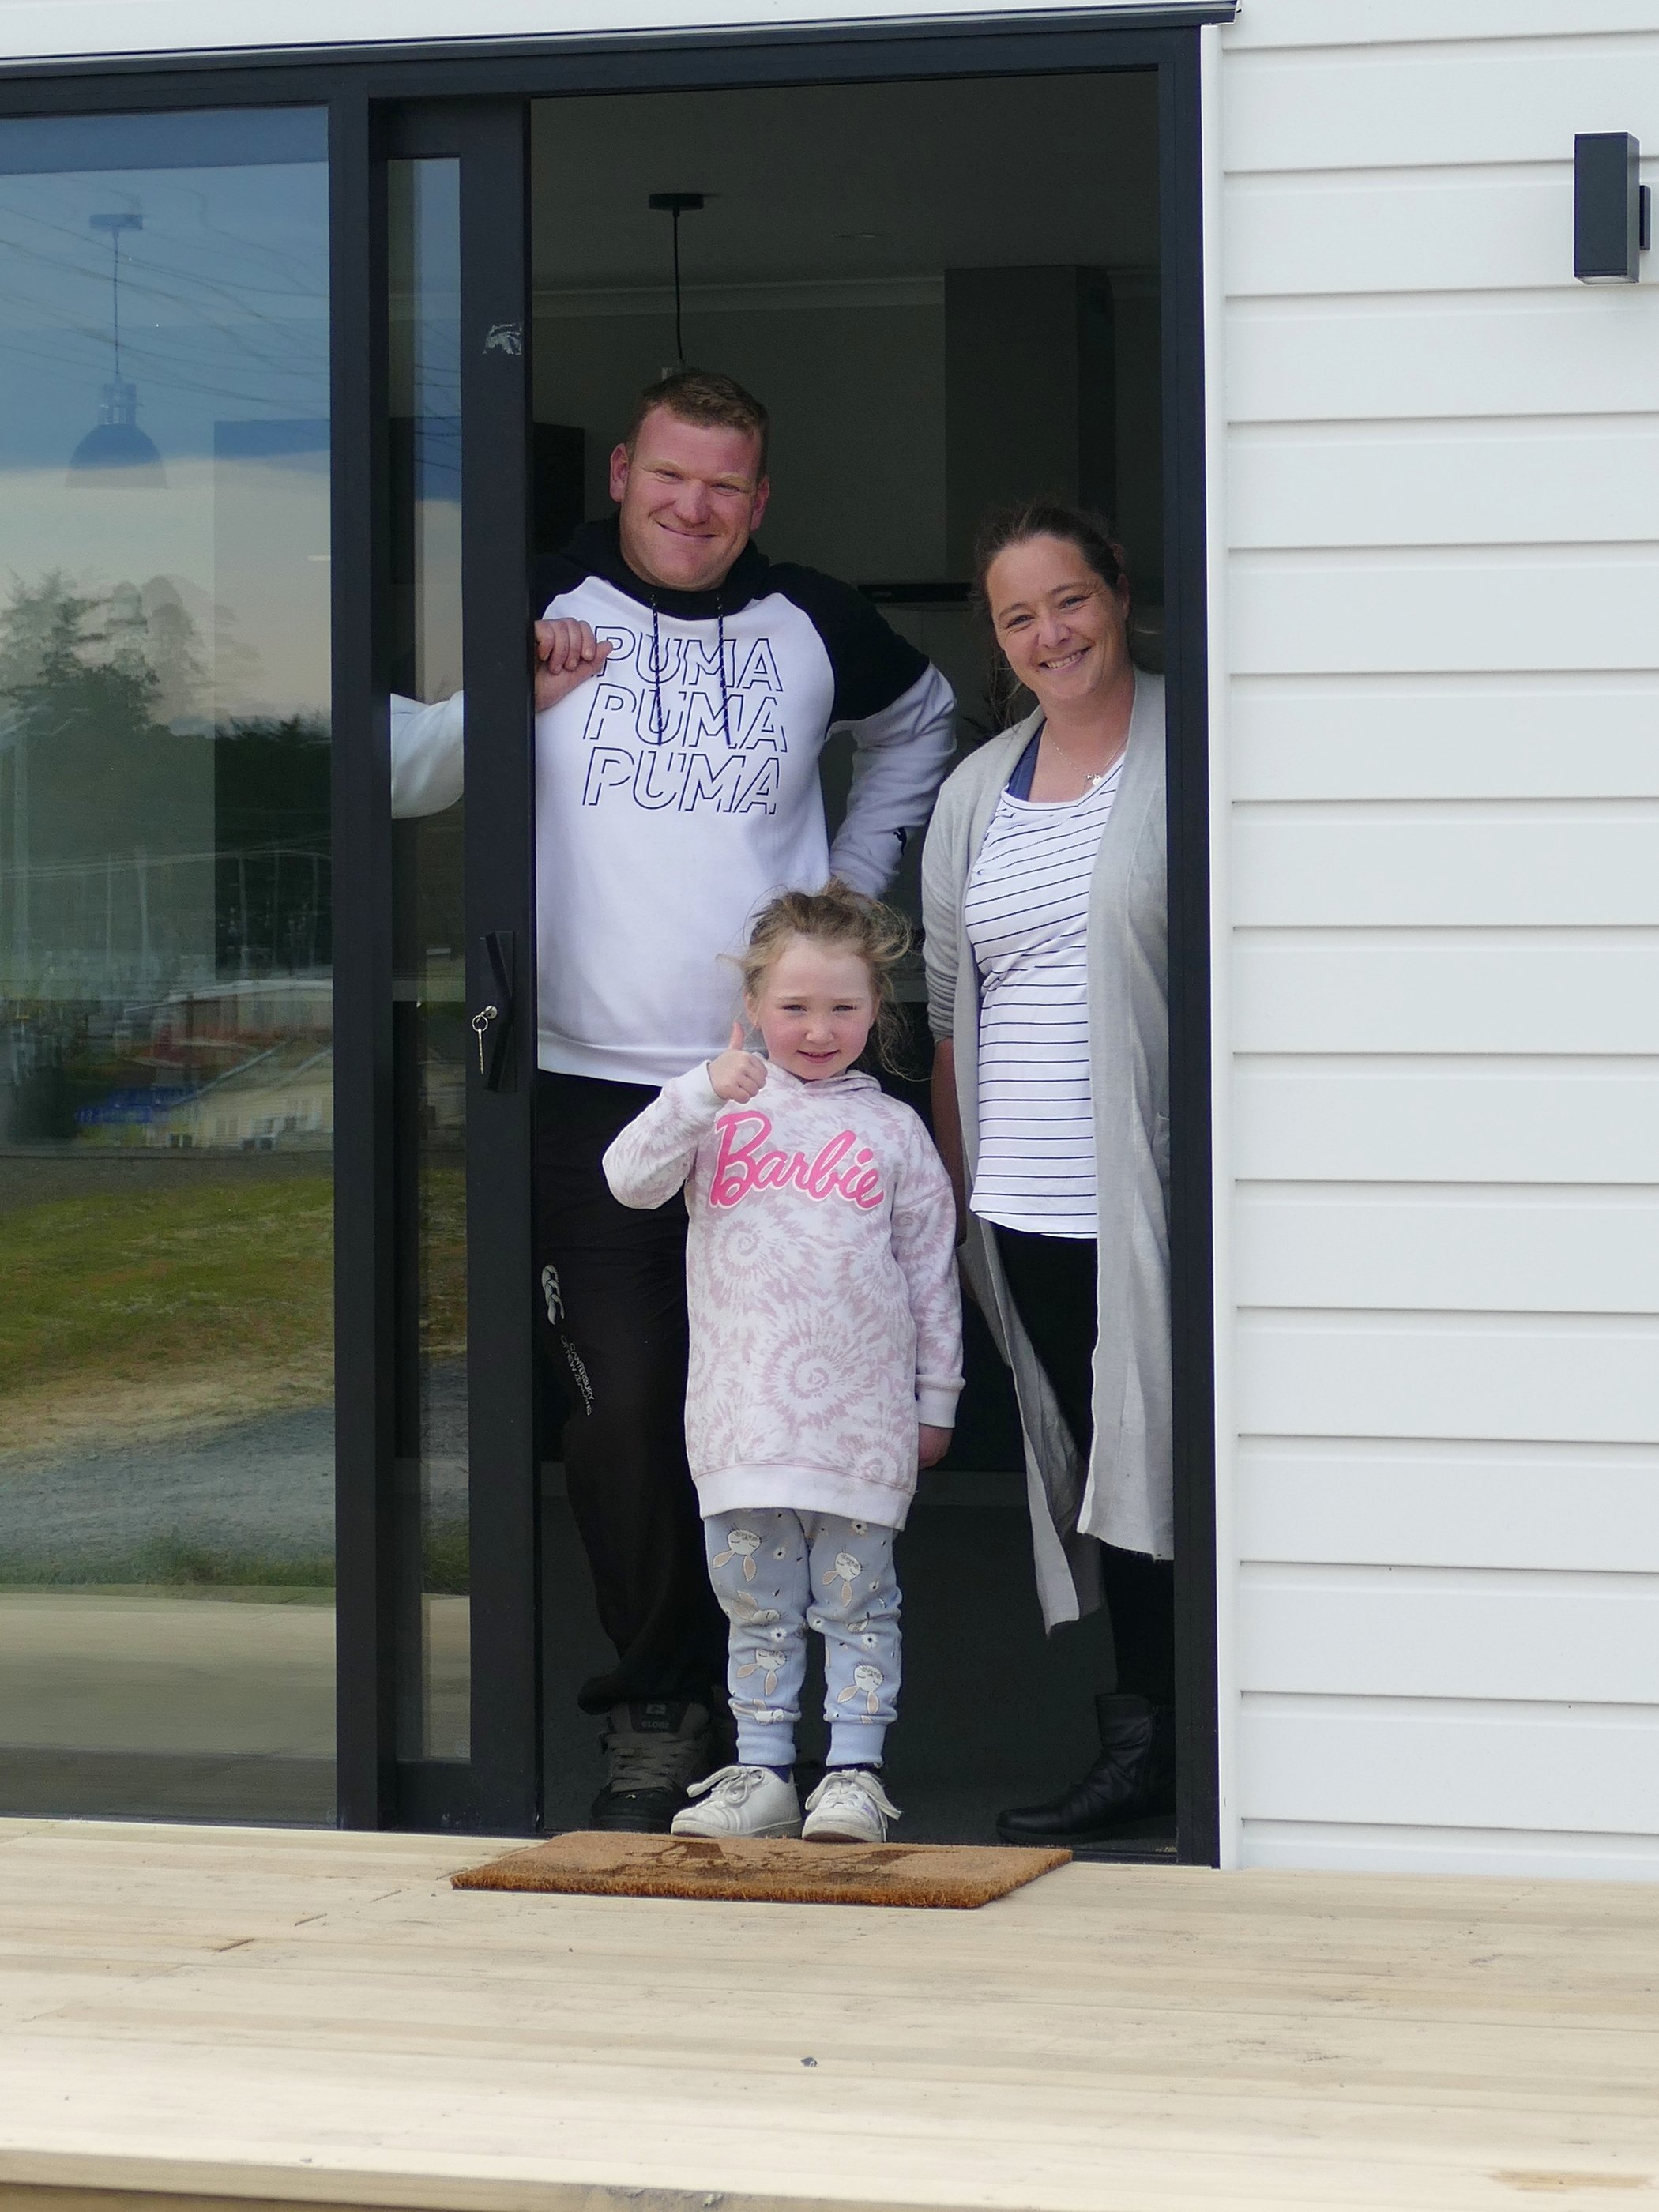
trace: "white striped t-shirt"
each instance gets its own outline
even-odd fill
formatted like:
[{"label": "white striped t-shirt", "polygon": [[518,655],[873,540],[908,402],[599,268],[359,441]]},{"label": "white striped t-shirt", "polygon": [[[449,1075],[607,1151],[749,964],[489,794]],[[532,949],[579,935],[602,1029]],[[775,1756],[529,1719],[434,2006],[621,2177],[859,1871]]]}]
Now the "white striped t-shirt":
[{"label": "white striped t-shirt", "polygon": [[1098,785],[1075,802],[1036,803],[1002,793],[969,880],[963,918],[981,981],[979,1051],[979,1155],[969,1206],[976,1216],[1003,1226],[1060,1237],[1088,1237],[1097,1234],[1097,1185],[1089,1057],[1086,934],[1090,887],[1099,842],[1112,806],[1121,768],[1121,760]]}]

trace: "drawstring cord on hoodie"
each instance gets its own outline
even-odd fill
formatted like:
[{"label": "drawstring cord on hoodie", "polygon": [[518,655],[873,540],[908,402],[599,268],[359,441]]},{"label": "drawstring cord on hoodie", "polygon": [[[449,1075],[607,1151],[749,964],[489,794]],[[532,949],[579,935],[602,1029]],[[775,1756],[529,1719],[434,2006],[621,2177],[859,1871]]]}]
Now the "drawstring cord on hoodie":
[{"label": "drawstring cord on hoodie", "polygon": [[[655,741],[659,746],[665,740],[665,725],[661,691],[661,666],[658,599],[654,588],[649,596],[653,620],[652,671],[653,690],[653,728]],[[721,701],[723,736],[728,751],[732,745],[726,672],[724,651],[723,597],[718,592],[715,596],[717,633],[717,663]]]}]

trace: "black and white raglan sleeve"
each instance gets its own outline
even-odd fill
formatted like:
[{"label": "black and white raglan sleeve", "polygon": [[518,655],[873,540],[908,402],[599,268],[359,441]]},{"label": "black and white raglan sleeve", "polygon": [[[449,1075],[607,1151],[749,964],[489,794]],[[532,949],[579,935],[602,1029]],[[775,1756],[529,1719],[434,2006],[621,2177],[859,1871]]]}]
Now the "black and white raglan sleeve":
[{"label": "black and white raglan sleeve", "polygon": [[459,692],[444,700],[427,705],[396,694],[391,698],[391,813],[398,819],[433,815],[452,805],[461,797],[464,778],[464,699]]},{"label": "black and white raglan sleeve", "polygon": [[828,653],[836,680],[830,727],[848,726],[854,737],[854,756],[848,804],[830,856],[832,871],[858,890],[879,897],[893,878],[908,837],[926,825],[937,792],[954,755],[955,694],[940,672],[889,625],[874,605],[854,588],[817,571],[780,564],[770,570],[770,585],[792,600],[811,621]]}]

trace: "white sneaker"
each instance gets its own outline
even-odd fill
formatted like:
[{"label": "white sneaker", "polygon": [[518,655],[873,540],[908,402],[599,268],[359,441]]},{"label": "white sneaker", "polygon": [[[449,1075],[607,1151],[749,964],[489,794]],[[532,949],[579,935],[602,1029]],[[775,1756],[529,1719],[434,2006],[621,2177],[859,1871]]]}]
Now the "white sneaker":
[{"label": "white sneaker", "polygon": [[721,1838],[726,1837],[795,1838],[802,1832],[799,1796],[793,1781],[783,1779],[767,1767],[730,1765],[689,1785],[688,1796],[705,1802],[691,1804],[674,1817],[671,1832],[677,1836]]},{"label": "white sneaker", "polygon": [[805,1841],[884,1843],[888,1820],[901,1818],[898,1809],[890,1802],[874,1772],[860,1768],[830,1769],[807,1799],[805,1824],[800,1832]]}]

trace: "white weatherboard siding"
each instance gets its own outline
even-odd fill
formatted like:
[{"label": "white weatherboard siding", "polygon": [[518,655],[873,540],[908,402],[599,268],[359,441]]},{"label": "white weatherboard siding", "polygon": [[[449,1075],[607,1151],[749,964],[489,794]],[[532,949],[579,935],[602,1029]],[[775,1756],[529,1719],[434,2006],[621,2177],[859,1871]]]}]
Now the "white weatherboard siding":
[{"label": "white weatherboard siding", "polygon": [[[927,21],[1021,12],[1000,0],[287,0],[274,10],[267,0],[0,0],[0,58],[198,53],[381,44],[741,28],[777,29],[829,24],[877,24],[899,18]],[[1044,12],[1062,15],[1086,9],[1094,15],[1135,0],[1042,0]]]},{"label": "white weatherboard siding", "polygon": [[1659,253],[1637,288],[1583,289],[1571,280],[1573,134],[1625,129],[1659,154],[1659,6],[1655,0],[1252,0],[1218,40],[1224,287],[1227,888],[1231,1334],[1223,1493],[1240,1564],[1222,1604],[1232,1850],[1243,1863],[1659,1876]]}]

